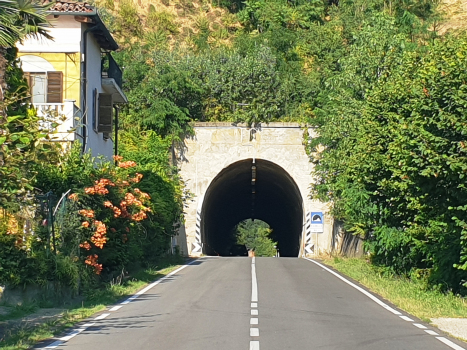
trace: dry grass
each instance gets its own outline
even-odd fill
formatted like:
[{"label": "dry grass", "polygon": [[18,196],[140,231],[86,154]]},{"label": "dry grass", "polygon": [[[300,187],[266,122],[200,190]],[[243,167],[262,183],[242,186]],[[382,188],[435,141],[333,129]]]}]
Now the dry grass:
[{"label": "dry grass", "polygon": [[440,4],[438,9],[442,16],[442,20],[437,25],[437,30],[441,35],[449,31],[463,29],[467,28],[467,0],[442,0]]}]

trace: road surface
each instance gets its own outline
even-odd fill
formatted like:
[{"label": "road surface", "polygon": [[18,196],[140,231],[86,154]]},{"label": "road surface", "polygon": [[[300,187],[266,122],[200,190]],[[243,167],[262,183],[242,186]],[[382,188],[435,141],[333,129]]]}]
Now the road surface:
[{"label": "road surface", "polygon": [[413,317],[386,304],[362,289],[358,290],[347,281],[339,278],[323,266],[308,260],[292,258],[212,258],[206,257],[195,261],[138,296],[119,304],[81,324],[62,337],[42,344],[42,348],[51,348],[73,350],[147,350],[248,350],[320,349],[327,350],[432,350],[467,349],[467,344],[448,337],[435,328],[422,323]]}]

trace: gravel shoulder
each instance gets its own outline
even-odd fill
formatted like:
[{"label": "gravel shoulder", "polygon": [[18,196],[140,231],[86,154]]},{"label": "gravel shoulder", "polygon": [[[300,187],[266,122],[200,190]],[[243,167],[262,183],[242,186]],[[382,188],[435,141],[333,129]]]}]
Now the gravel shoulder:
[{"label": "gravel shoulder", "polygon": [[467,318],[433,318],[430,322],[441,330],[457,338],[462,340],[467,341]]}]

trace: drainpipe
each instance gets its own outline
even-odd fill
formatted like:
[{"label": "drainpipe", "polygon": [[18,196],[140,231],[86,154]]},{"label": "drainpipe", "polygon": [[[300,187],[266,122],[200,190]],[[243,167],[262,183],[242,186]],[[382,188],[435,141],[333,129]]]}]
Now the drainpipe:
[{"label": "drainpipe", "polygon": [[81,93],[82,95],[81,99],[82,103],[80,107],[82,108],[83,115],[82,120],[82,136],[83,140],[82,149],[82,153],[85,153],[86,148],[87,136],[87,112],[88,114],[87,105],[87,34],[98,29],[98,26],[94,26],[86,29],[83,33],[81,43],[81,53],[82,57],[81,62],[81,73],[82,77],[81,79],[82,89]]},{"label": "drainpipe", "polygon": [[[118,156],[118,140],[119,122],[119,107],[118,105],[114,105],[115,115],[115,128],[114,147],[114,151],[115,157]],[[115,160],[115,166],[118,163],[116,159]]]}]

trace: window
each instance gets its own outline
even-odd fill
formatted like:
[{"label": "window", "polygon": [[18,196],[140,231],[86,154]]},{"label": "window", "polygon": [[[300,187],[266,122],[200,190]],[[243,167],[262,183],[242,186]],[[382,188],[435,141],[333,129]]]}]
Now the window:
[{"label": "window", "polygon": [[37,73],[33,72],[25,72],[25,78],[27,79],[30,89],[31,99],[33,103],[63,103],[63,73],[59,71],[50,71],[48,72]]}]

